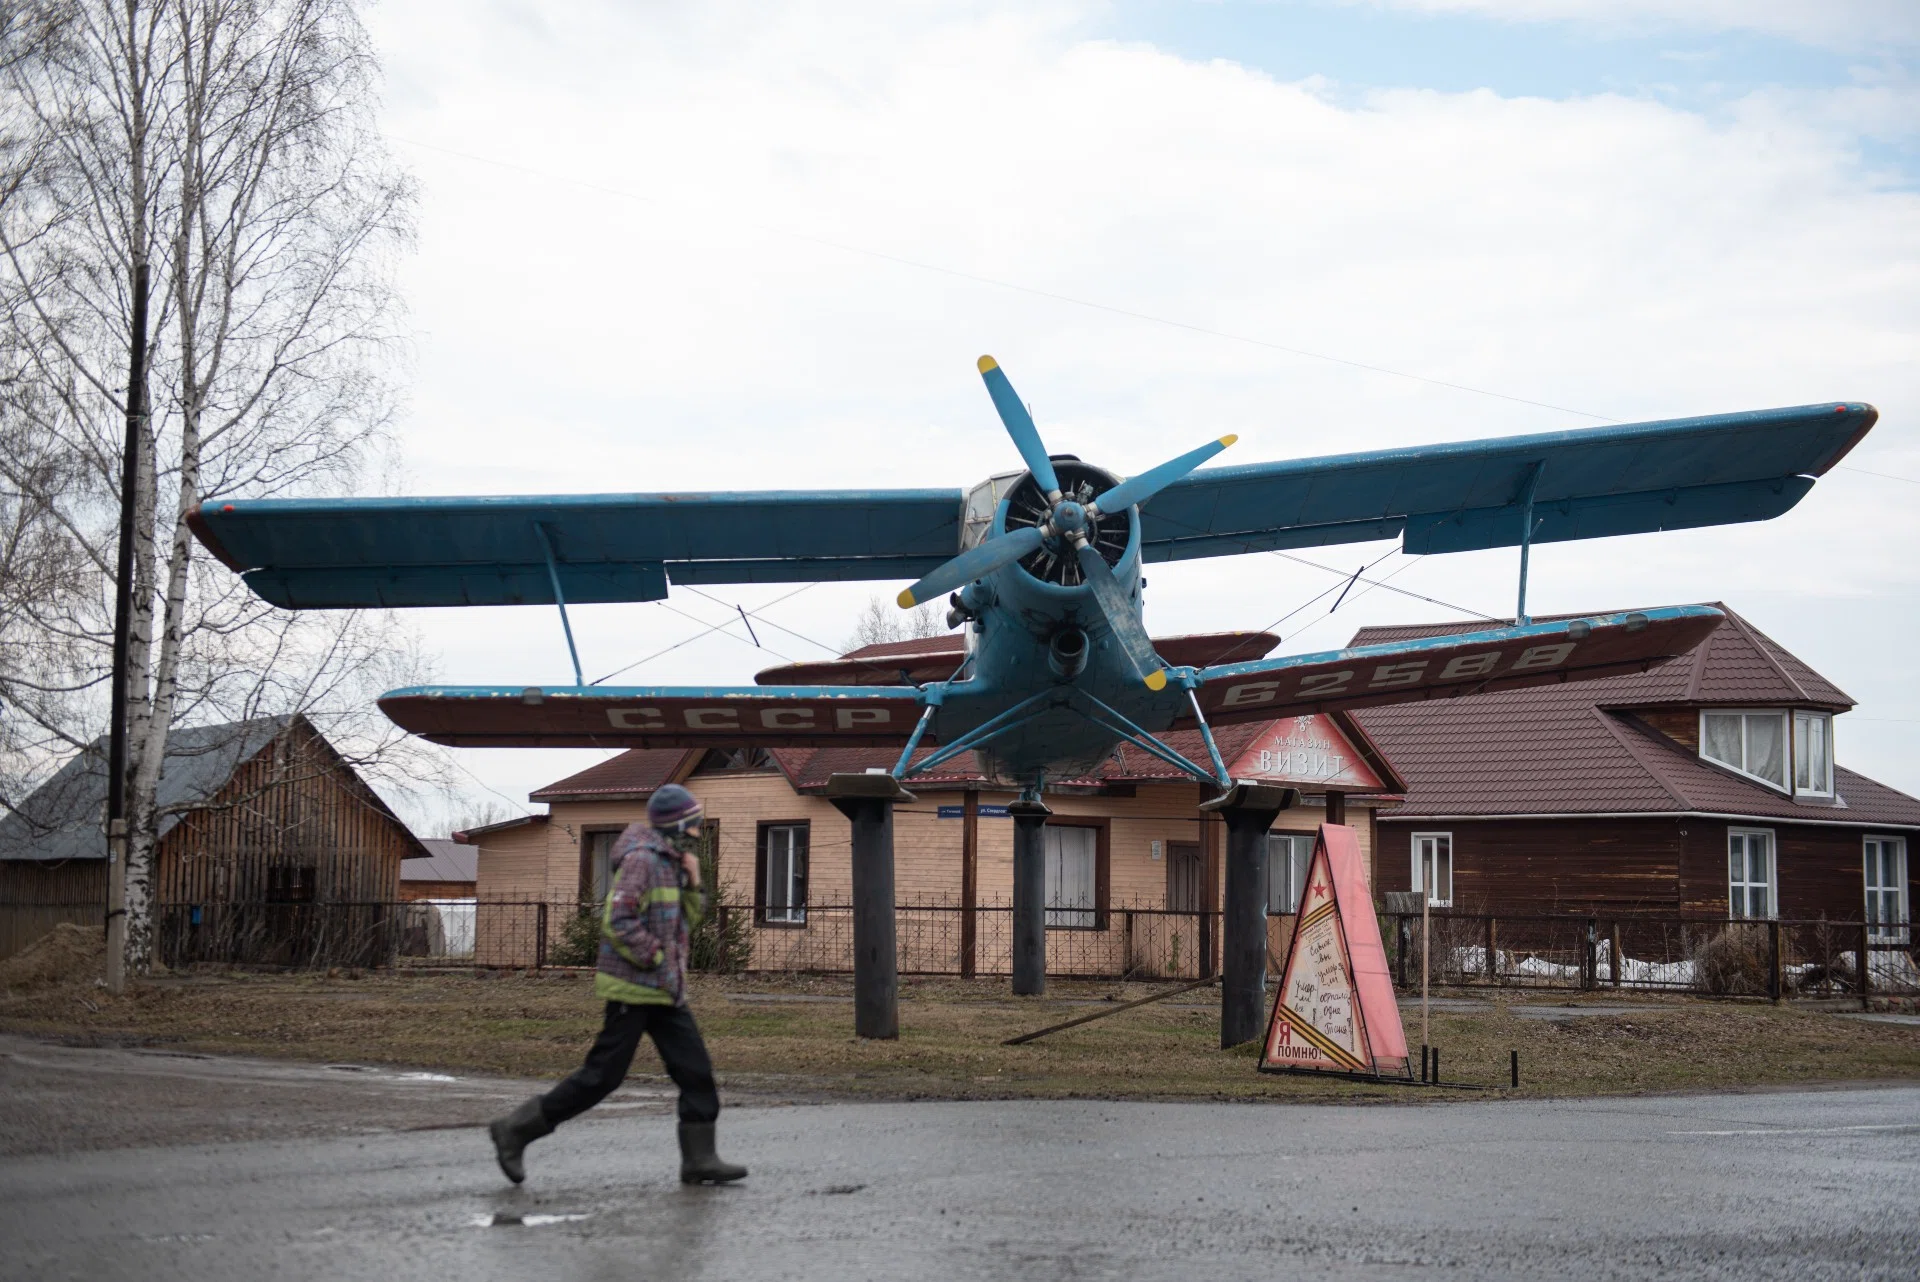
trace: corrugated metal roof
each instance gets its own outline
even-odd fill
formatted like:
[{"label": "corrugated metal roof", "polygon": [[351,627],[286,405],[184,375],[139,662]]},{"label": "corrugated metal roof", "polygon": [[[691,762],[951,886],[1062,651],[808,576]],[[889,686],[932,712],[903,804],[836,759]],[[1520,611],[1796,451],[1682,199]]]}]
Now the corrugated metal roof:
[{"label": "corrugated metal roof", "polygon": [[401,864],[401,881],[476,883],[479,850],[473,846],[460,844],[450,838],[421,838],[421,844],[429,852],[427,857],[404,859]]},{"label": "corrugated metal roof", "polygon": [[[1920,801],[1843,768],[1836,768],[1836,799],[1796,799],[1706,761],[1640,720],[1631,709],[1694,704],[1819,707],[1843,712],[1854,705],[1844,693],[1722,604],[1728,619],[1692,656],[1648,673],[1432,702],[1367,709],[1353,715],[1409,785],[1404,804],[1380,814],[1391,821],[1434,816],[1699,813],[1742,815],[1770,819],[1920,827]],[[1353,645],[1473,630],[1474,624],[1362,629]]]},{"label": "corrugated metal roof", "polygon": [[[107,794],[107,738],[103,735],[69,762],[13,812],[0,818],[0,859],[46,861],[106,858],[104,819]],[[271,743],[294,719],[290,715],[211,726],[175,729],[170,735],[157,789],[157,801],[163,812],[157,831],[162,838],[184,817],[178,811],[209,800],[242,764]]]}]

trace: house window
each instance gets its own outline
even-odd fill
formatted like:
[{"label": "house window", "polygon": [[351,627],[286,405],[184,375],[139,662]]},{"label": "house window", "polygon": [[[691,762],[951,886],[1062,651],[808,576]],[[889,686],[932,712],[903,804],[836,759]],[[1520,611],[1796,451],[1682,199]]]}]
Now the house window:
[{"label": "house window", "polygon": [[1777,902],[1774,886],[1774,834],[1769,830],[1729,829],[1729,915],[1733,918],[1772,918]]},{"label": "house window", "polygon": [[1700,750],[1702,756],[1783,791],[1787,791],[1788,715],[1781,711],[1702,711],[1701,715]]},{"label": "house window", "polygon": [[1267,910],[1269,915],[1292,915],[1297,911],[1303,892],[1314,845],[1314,836],[1309,834],[1268,833],[1268,889]]},{"label": "house window", "polygon": [[804,925],[806,921],[809,824],[801,823],[761,824],[759,846],[759,921],[771,925]]},{"label": "house window", "polygon": [[1794,739],[1795,793],[1830,797],[1833,791],[1832,780],[1833,757],[1831,716],[1824,713],[1800,711],[1794,713]]},{"label": "house window", "polygon": [[585,900],[596,905],[603,904],[612,886],[612,879],[617,867],[613,859],[613,850],[622,829],[587,830],[583,836],[583,873]]},{"label": "house window", "polygon": [[1089,827],[1055,826],[1050,824],[1044,830],[1046,865],[1046,926],[1093,929],[1097,924],[1098,829]]},{"label": "house window", "polygon": [[[1446,833],[1414,833],[1412,837],[1412,871],[1410,888],[1416,892],[1429,887],[1428,904],[1435,907],[1450,907],[1452,902],[1451,836]],[[1432,872],[1431,879],[1425,873],[1429,868]]]},{"label": "house window", "polygon": [[312,865],[299,866],[282,866],[270,867],[267,871],[266,900],[272,903],[310,903],[315,899],[316,879],[316,868]]},{"label": "house window", "polygon": [[697,774],[750,772],[771,770],[775,765],[768,749],[761,748],[741,748],[737,749],[711,749],[706,752],[692,773]]},{"label": "house window", "polygon": [[1899,838],[1869,836],[1864,841],[1865,918],[1872,928],[1873,938],[1882,942],[1905,943],[1907,935],[1905,927],[1908,918],[1906,842]]}]

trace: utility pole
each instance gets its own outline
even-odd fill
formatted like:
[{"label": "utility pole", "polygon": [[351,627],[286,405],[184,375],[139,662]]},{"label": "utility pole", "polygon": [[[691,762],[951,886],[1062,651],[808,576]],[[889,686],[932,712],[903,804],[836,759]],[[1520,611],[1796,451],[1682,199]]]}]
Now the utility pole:
[{"label": "utility pole", "polygon": [[112,660],[106,828],[109,870],[106,922],[106,982],[110,993],[123,993],[126,980],[126,877],[129,844],[126,813],[128,668],[132,601],[134,524],[141,438],[146,418],[146,359],[148,311],[148,265],[143,256],[134,265],[131,334],[117,564],[116,599]]}]

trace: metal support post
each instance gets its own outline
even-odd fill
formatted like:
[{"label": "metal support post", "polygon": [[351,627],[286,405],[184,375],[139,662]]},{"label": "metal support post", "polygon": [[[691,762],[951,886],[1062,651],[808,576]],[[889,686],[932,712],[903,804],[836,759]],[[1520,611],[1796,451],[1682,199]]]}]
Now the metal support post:
[{"label": "metal support post", "polygon": [[1014,823],[1012,935],[1012,990],[1015,995],[1040,995],[1045,993],[1045,850],[1044,825],[1051,812],[1036,793],[1024,796],[1007,806]]},{"label": "metal support post", "polygon": [[974,978],[977,973],[978,863],[978,821],[979,791],[969,788],[964,794],[962,836],[961,906],[959,970],[963,978]]},{"label": "metal support post", "polygon": [[1261,1036],[1267,964],[1267,834],[1276,815],[1299,801],[1299,790],[1261,785],[1237,784],[1201,808],[1218,811],[1226,825],[1226,853],[1220,1043],[1224,1050]]},{"label": "metal support post", "polygon": [[825,791],[830,802],[850,820],[854,950],[855,1032],[861,1038],[892,1040],[898,1037],[898,978],[895,915],[895,882],[892,811],[894,802],[915,800],[890,774],[832,774]]}]

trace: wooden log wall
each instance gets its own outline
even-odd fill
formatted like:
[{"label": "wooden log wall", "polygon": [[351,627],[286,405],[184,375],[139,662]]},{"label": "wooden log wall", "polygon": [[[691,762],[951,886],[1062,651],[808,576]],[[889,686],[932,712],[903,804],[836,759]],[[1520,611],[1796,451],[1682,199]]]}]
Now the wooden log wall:
[{"label": "wooden log wall", "polygon": [[[1470,913],[1568,913],[1607,916],[1663,913],[1713,917],[1727,914],[1728,827],[1766,828],[1775,834],[1777,907],[1780,918],[1859,920],[1864,907],[1863,828],[1794,826],[1780,822],[1687,818],[1460,821],[1382,820],[1376,850],[1379,892],[1410,889],[1413,832],[1451,832],[1455,910]],[[1910,884],[1909,903],[1920,902],[1920,879]],[[1910,879],[1920,861],[1909,857]]]},{"label": "wooden log wall", "polygon": [[10,860],[0,862],[0,960],[11,956],[64,921],[98,928],[103,922],[106,892],[106,864],[103,860],[69,860],[56,863]]},{"label": "wooden log wall", "polygon": [[405,832],[342,761],[309,734],[295,727],[241,766],[206,806],[189,813],[163,838],[158,852],[155,900],[164,904],[259,903],[286,896],[289,889],[311,887],[311,903],[398,901],[400,860],[416,852]]}]

